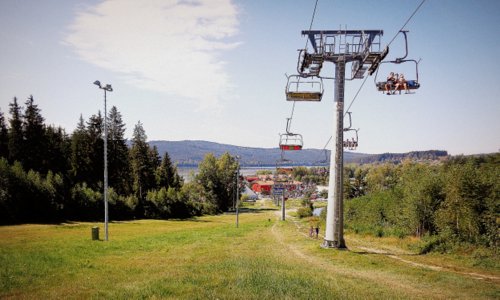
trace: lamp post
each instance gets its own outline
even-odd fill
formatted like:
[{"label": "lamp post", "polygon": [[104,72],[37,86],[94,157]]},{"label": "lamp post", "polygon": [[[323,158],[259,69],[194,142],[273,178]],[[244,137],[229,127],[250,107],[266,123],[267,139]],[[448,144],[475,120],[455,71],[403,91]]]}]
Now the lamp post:
[{"label": "lamp post", "polygon": [[107,115],[106,96],[106,92],[110,92],[113,91],[112,87],[109,83],[104,86],[101,85],[100,81],[97,80],[93,83],[103,90],[104,90],[104,197],[105,219],[105,241],[108,241],[108,184],[108,178],[107,157]]},{"label": "lamp post", "polygon": [[239,179],[240,163],[239,165],[240,156],[236,155],[235,157],[238,164],[237,166],[237,170],[235,171],[236,179],[236,226],[238,229],[239,225]]}]

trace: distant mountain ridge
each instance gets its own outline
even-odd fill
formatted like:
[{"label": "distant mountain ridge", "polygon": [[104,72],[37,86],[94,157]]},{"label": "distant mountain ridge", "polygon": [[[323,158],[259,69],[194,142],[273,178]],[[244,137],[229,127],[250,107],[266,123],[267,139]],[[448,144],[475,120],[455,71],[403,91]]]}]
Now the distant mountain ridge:
[{"label": "distant mountain ridge", "polygon": [[[166,152],[168,152],[171,160],[179,166],[197,166],[203,159],[206,154],[212,153],[217,157],[226,152],[232,155],[239,155],[242,166],[252,167],[265,166],[275,166],[277,161],[281,159],[281,150],[278,148],[263,148],[245,147],[198,140],[169,141],[159,140],[148,142],[150,146],[156,146],[161,157]],[[365,154],[361,153],[344,152],[344,159],[345,163],[368,163],[389,161],[396,162],[408,158],[418,160],[437,160],[448,155],[446,151],[438,150],[430,150],[428,151],[417,151],[406,153]],[[325,160],[330,157],[330,151],[319,149],[304,149],[300,151],[285,151],[284,158],[290,161],[286,164],[293,165],[303,165],[307,166],[328,164]]]}]

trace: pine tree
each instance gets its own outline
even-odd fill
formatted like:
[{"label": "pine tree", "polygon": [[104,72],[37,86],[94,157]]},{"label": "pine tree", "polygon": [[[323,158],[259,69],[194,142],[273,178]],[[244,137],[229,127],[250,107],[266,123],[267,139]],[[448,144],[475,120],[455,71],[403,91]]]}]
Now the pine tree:
[{"label": "pine tree", "polygon": [[165,153],[160,166],[157,170],[157,184],[159,188],[164,187],[168,189],[170,187],[175,189],[179,189],[182,185],[182,178],[178,175],[176,167],[172,164],[171,159],[167,151]]},{"label": "pine tree", "polygon": [[8,153],[9,155],[8,148],[8,132],[6,124],[4,115],[2,111],[0,111],[0,157],[8,158]]},{"label": "pine tree", "polygon": [[41,111],[36,104],[35,106],[33,96],[30,96],[25,103],[26,106],[24,114],[23,126],[24,138],[24,156],[23,165],[26,170],[33,170],[45,174],[48,170],[50,166],[47,165],[45,152],[47,144],[45,136],[45,130],[44,119],[41,115]]},{"label": "pine tree", "polygon": [[118,194],[128,194],[131,190],[129,152],[124,136],[125,132],[125,125],[122,120],[122,116],[114,105],[110,111],[108,121],[109,122],[108,129],[108,161],[109,185],[114,188]]},{"label": "pine tree", "polygon": [[103,132],[104,120],[102,116],[100,110],[97,115],[92,115],[87,123],[87,131],[89,142],[89,148],[90,150],[89,155],[91,167],[89,177],[87,182],[91,188],[97,189],[100,188],[104,178],[104,149]]},{"label": "pine tree", "polygon": [[79,183],[88,182],[91,172],[92,168],[91,159],[91,147],[90,142],[85,125],[84,120],[82,114],[80,116],[79,122],[76,129],[73,133],[71,137],[71,171],[70,173],[74,183]]},{"label": "pine tree", "polygon": [[46,151],[46,156],[45,160],[47,164],[49,170],[55,173],[67,174],[68,170],[70,169],[71,147],[71,141],[65,132],[61,127],[48,126],[46,129],[46,140],[47,144]]},{"label": "pine tree", "polygon": [[161,165],[161,157],[160,157],[156,146],[153,146],[153,148],[149,148],[149,158],[150,166],[154,173],[153,181],[154,183],[153,187],[156,189],[160,188],[157,181],[156,174]]},{"label": "pine tree", "polygon": [[155,178],[155,169],[151,157],[152,157],[150,148],[146,141],[147,137],[141,122],[139,121],[134,128],[132,143],[132,146],[130,150],[130,157],[133,185],[133,190],[136,196],[140,200],[136,208],[138,215],[144,215],[145,196],[150,189],[154,189],[156,185]]},{"label": "pine tree", "polygon": [[24,158],[23,154],[24,140],[22,127],[23,121],[22,123],[21,107],[18,105],[16,96],[14,97],[13,102],[9,104],[9,111],[11,115],[11,119],[9,120],[10,126],[8,133],[8,142],[9,162],[12,163],[15,161],[23,162]]}]

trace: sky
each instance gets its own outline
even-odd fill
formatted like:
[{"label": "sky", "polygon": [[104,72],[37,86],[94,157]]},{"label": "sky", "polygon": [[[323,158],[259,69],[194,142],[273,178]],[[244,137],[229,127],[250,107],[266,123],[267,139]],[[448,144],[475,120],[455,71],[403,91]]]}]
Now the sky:
[{"label": "sky", "polygon": [[[248,147],[278,148],[279,134],[286,131],[286,118],[291,117],[292,103],[285,100],[286,75],[296,74],[298,51],[306,46],[306,40],[300,31],[309,29],[316,0],[105,0],[101,1],[53,0],[0,0],[0,109],[9,119],[8,108],[15,96],[22,105],[32,94],[47,124],[63,127],[69,135],[75,129],[81,114],[85,120],[104,109],[104,92],[92,83],[96,80],[113,86],[113,92],[107,94],[107,107],[116,106],[127,126],[126,137],[131,139],[134,126],[141,121],[149,140],[202,140]],[[359,146],[356,152],[365,153],[405,152],[423,150],[445,150],[454,155],[498,152],[500,148],[500,87],[497,76],[500,63],[496,58],[500,50],[500,0],[427,0],[404,29],[408,30],[409,58],[420,60],[418,76],[421,87],[415,94],[387,96],[376,90],[374,81],[382,81],[390,71],[405,73],[407,79],[415,79],[417,74],[410,64],[382,64],[377,78],[369,77],[351,106],[353,128],[359,128]],[[316,30],[346,29],[356,30],[379,29],[384,31],[382,45],[388,45],[422,0],[381,1],[359,0],[319,0],[311,29]],[[290,131],[303,135],[304,148],[323,148],[333,132],[335,116],[334,82],[325,79],[323,101],[314,103],[296,102]],[[400,34],[390,46],[387,61],[404,55],[404,40]],[[346,81],[345,96],[346,107],[351,103],[363,80]],[[325,77],[334,77],[334,65],[326,62],[320,74]]]}]

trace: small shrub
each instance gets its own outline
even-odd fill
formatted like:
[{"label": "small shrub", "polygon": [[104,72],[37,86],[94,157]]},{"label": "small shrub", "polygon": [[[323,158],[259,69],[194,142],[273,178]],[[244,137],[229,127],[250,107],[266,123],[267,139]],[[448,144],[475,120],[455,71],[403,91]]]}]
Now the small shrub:
[{"label": "small shrub", "polygon": [[303,218],[312,216],[312,211],[310,207],[299,207],[301,208],[297,209],[297,215],[299,218]]},{"label": "small shrub", "polygon": [[393,231],[392,235],[393,235],[399,238],[400,239],[402,239],[406,237],[407,235],[405,231],[399,228],[395,228]]},{"label": "small shrub", "polygon": [[375,236],[378,237],[383,237],[384,235],[384,230],[381,228],[379,227],[375,229]]},{"label": "small shrub", "polygon": [[418,249],[419,254],[425,254],[429,253],[433,251],[446,252],[447,246],[444,238],[438,235],[427,235],[422,238],[422,244],[419,245],[417,251]]}]

